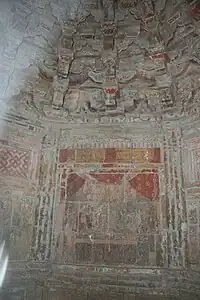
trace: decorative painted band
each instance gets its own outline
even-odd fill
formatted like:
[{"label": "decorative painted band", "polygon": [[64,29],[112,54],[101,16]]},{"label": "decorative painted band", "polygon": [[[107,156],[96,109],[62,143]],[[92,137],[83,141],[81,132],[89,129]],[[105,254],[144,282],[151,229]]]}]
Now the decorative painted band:
[{"label": "decorative painted band", "polygon": [[104,92],[107,94],[115,94],[119,91],[118,90],[117,88],[106,88],[108,89],[104,89]]},{"label": "decorative painted band", "polygon": [[169,60],[169,57],[167,53],[165,52],[153,52],[149,54],[150,59],[162,58],[166,60]]}]

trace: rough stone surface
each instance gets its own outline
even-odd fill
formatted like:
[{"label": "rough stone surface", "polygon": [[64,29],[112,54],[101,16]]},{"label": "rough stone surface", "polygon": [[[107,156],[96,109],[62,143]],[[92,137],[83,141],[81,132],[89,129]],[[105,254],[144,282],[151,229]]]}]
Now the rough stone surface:
[{"label": "rough stone surface", "polygon": [[199,30],[200,6],[198,2],[182,1],[146,1],[113,0],[96,1],[32,0],[2,1],[0,3],[0,94],[1,113],[0,160],[0,238],[5,240],[10,257],[10,263],[3,289],[0,293],[0,299],[38,300],[91,299],[132,299],[137,300],[166,299],[199,299],[200,291],[200,147],[199,94]]}]

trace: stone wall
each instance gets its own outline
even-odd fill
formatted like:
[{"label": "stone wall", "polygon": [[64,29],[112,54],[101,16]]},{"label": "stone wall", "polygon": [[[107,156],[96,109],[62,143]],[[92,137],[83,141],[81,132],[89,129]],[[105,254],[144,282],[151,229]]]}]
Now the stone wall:
[{"label": "stone wall", "polygon": [[109,298],[124,299],[151,299],[156,297],[180,299],[198,299],[199,292],[200,236],[199,196],[200,192],[200,147],[198,94],[199,90],[199,1],[190,4],[185,1],[136,1],[122,0],[116,1],[66,0],[2,1],[0,3],[0,24],[2,28],[0,35],[0,85],[1,103],[0,122],[0,239],[5,240],[10,259],[9,271],[0,295],[3,299],[49,300]]},{"label": "stone wall", "polygon": [[33,225],[34,225],[37,188],[38,160],[38,147],[39,145],[34,138],[34,127],[21,128],[16,126],[6,126],[0,140],[0,154],[1,194],[0,198],[1,208],[0,212],[1,232],[1,239],[6,241],[11,261],[12,260],[27,260],[29,257],[31,252]]},{"label": "stone wall", "polygon": [[59,176],[58,189],[58,196],[56,203],[55,233],[57,240],[57,245],[55,253],[55,260],[60,262],[73,263],[123,264],[150,265],[163,266],[161,243],[162,222],[160,216],[159,172],[162,172],[162,167],[159,148],[134,148],[88,148],[74,149],[66,148],[60,150],[58,169]]},{"label": "stone wall", "polygon": [[193,267],[198,266],[200,262],[199,249],[200,244],[199,225],[200,212],[199,211],[199,178],[200,180],[199,173],[199,162],[200,136],[199,132],[198,123],[194,124],[189,127],[188,125],[183,132],[184,133],[183,137],[184,137],[183,147],[184,151],[184,165],[183,163],[184,170],[185,186],[186,200],[187,198],[186,206],[188,221],[188,241],[189,249],[188,249],[190,261]]},{"label": "stone wall", "polygon": [[[151,122],[147,128],[145,122],[126,124],[81,124],[49,125],[44,128],[41,124],[23,127],[18,124],[6,125],[1,140],[0,174],[1,178],[1,238],[5,239],[10,258],[10,264],[2,296],[9,295],[11,300],[19,292],[18,299],[36,299],[65,299],[65,293],[71,294],[70,299],[77,299],[82,292],[87,300],[102,296],[135,299],[136,295],[146,297],[154,294],[162,296],[169,294],[178,297],[186,293],[185,289],[195,296],[198,292],[198,272],[191,271],[191,267],[197,271],[199,267],[199,227],[198,198],[199,192],[198,157],[199,139],[197,130],[191,133],[186,125],[171,123],[163,123],[158,126]],[[36,290],[32,286],[42,286]],[[186,266],[188,271],[184,272]]]}]

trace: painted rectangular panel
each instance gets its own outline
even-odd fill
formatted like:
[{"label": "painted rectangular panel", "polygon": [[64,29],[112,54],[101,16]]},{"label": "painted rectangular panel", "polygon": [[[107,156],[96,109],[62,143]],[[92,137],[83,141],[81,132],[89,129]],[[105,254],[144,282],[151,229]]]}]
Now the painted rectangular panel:
[{"label": "painted rectangular panel", "polygon": [[136,163],[160,163],[161,161],[160,152],[160,148],[134,148],[136,149],[132,149],[132,161]]},{"label": "painted rectangular panel", "polygon": [[120,163],[130,163],[131,161],[131,149],[116,149],[116,161]]},{"label": "painted rectangular panel", "polygon": [[59,155],[59,161],[60,163],[64,163],[68,161],[75,161],[75,150],[73,149],[61,149]]},{"label": "painted rectangular panel", "polygon": [[158,173],[156,172],[149,173],[145,172],[141,172],[136,174],[129,179],[129,184],[130,182],[131,187],[135,189],[138,196],[142,196],[148,199],[153,200],[158,200],[159,196],[159,180]]},{"label": "painted rectangular panel", "polygon": [[114,148],[106,148],[105,151],[105,158],[104,162],[107,163],[115,163],[116,161],[116,149]]},{"label": "painted rectangular panel", "polygon": [[91,149],[85,148],[87,149],[77,149],[76,154],[76,162],[79,163],[99,163],[104,161],[105,154],[105,150],[101,148],[97,148]]},{"label": "painted rectangular panel", "polygon": [[29,177],[28,176],[29,167],[30,163],[30,152],[27,150],[22,149],[18,148],[9,148],[3,147],[1,148],[0,149],[0,174],[2,175],[15,176],[25,178]]},{"label": "painted rectangular panel", "polygon": [[116,148],[92,148],[76,149],[72,149],[66,148],[68,149],[61,149],[59,156],[59,163],[65,163],[71,161],[76,161],[76,163],[102,163],[106,164],[125,163],[129,163],[133,162],[138,163],[161,163],[160,152],[160,148],[128,148],[124,149]]},{"label": "painted rectangular panel", "polygon": [[[62,206],[57,215],[59,219],[56,226],[58,233],[61,226],[61,233],[58,237],[57,260],[72,263],[97,263],[110,265],[129,264],[147,266],[160,264],[159,261],[160,249],[156,243],[156,237],[160,231],[160,212],[159,199],[160,195],[159,188],[159,174],[157,169],[148,168],[148,166],[136,170],[132,166],[131,161],[132,149],[121,149],[108,148],[104,149],[75,149],[76,154],[77,168],[66,164],[60,166],[60,197],[59,201]],[[144,162],[160,162],[159,149],[142,149],[137,149]],[[99,153],[104,154],[104,159],[103,164],[89,166],[90,163],[94,162],[94,157],[98,157],[99,163],[103,157]],[[147,161],[144,160],[144,155],[147,151],[151,154]],[[121,162],[130,165],[130,168],[119,167]],[[60,220],[62,213],[63,217],[62,223]]]}]

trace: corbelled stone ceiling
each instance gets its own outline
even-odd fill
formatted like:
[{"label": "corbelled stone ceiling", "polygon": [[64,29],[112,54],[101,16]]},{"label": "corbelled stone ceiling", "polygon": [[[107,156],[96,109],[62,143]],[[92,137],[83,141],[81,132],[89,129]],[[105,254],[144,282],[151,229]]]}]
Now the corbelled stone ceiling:
[{"label": "corbelled stone ceiling", "polygon": [[155,1],[131,1],[127,0],[105,1],[90,0],[80,1],[53,1],[48,0],[28,1],[1,1],[0,13],[1,27],[1,96],[5,111],[7,106],[13,112],[19,111],[23,115],[30,118],[47,117],[55,117],[63,120],[76,117],[80,115],[94,116],[111,115],[124,115],[135,116],[142,115],[155,116],[192,114],[197,107],[200,80],[199,75],[199,47],[198,4],[185,1],[169,1],[165,0]]},{"label": "corbelled stone ceiling", "polygon": [[41,300],[116,299],[121,300],[184,299],[199,300],[200,290],[200,114],[199,108],[200,84],[200,1],[165,0],[0,0],[0,133],[0,244],[3,240],[9,257],[9,267],[0,295],[0,299]]}]

